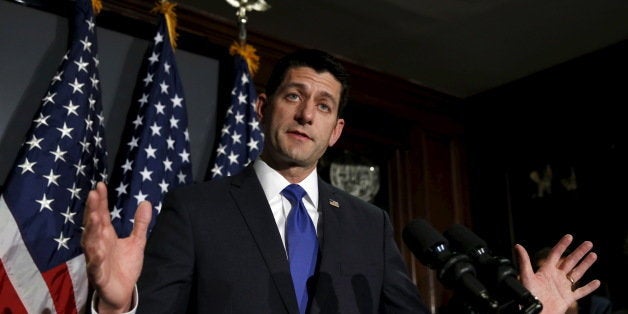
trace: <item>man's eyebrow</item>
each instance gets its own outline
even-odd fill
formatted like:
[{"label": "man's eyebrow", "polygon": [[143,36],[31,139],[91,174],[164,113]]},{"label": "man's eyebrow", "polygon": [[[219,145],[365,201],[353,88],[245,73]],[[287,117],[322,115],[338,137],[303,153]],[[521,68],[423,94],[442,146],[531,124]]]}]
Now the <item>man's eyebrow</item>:
[{"label": "man's eyebrow", "polygon": [[329,98],[335,104],[339,104],[335,96],[330,93],[326,91],[322,91],[318,96],[320,97]]}]

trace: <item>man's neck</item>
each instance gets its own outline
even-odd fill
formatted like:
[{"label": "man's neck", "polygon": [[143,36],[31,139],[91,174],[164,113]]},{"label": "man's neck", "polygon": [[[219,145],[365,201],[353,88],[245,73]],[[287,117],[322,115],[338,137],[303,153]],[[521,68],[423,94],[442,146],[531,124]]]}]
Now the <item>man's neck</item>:
[{"label": "man's neck", "polygon": [[316,165],[309,167],[305,167],[297,165],[285,164],[280,163],[275,160],[268,158],[263,157],[265,156],[260,156],[261,161],[262,160],[269,166],[275,170],[291,183],[298,183],[304,180],[308,176],[316,169]]}]

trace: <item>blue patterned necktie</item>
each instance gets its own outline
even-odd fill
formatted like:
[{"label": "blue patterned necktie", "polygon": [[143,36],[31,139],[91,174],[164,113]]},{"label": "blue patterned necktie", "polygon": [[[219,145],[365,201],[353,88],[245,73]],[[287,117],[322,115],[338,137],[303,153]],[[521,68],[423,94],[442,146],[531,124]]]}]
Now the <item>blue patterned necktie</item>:
[{"label": "blue patterned necktie", "polygon": [[290,184],[280,193],[290,201],[292,208],[287,218],[286,227],[286,244],[290,269],[300,312],[305,314],[308,302],[307,280],[314,274],[318,251],[318,242],[315,228],[302,200],[306,193],[304,189],[296,184]]}]

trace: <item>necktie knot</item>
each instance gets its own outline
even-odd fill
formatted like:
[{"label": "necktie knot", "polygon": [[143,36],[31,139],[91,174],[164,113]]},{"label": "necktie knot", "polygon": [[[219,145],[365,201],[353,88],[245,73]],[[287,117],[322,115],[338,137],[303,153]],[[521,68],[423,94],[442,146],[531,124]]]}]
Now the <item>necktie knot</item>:
[{"label": "necktie knot", "polygon": [[287,198],[290,202],[292,206],[295,206],[305,196],[306,192],[300,185],[296,184],[291,184],[282,190],[282,195]]}]

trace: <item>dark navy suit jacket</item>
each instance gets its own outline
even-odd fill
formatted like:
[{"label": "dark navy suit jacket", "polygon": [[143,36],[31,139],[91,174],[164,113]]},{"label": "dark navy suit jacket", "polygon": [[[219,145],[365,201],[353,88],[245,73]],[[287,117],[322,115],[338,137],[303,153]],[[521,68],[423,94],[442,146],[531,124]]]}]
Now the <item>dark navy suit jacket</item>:
[{"label": "dark navy suit jacket", "polygon": [[[168,194],[146,247],[145,261],[138,287],[140,295],[138,313],[299,313],[285,250],[268,202],[252,167],[248,167],[239,175],[179,188]],[[416,287],[408,277],[407,270],[394,241],[392,227],[386,212],[319,179],[319,208],[320,214],[318,230],[320,252],[316,275],[307,283],[312,291],[310,313],[428,313],[419,295]]]}]

